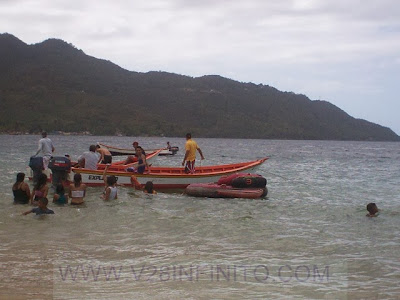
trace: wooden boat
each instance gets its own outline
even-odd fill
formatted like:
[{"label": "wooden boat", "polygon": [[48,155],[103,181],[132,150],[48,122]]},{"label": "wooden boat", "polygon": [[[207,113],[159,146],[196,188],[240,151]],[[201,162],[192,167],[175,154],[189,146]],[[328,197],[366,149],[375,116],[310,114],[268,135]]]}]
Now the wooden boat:
[{"label": "wooden boat", "polygon": [[243,198],[252,199],[261,198],[266,196],[268,191],[266,187],[262,188],[236,188],[229,185],[213,183],[203,184],[205,183],[195,183],[190,185],[185,188],[185,193],[191,196],[199,197],[218,198]]},{"label": "wooden boat", "polygon": [[[102,143],[98,143],[99,146],[109,150],[112,156],[133,155],[134,155],[136,151],[135,150],[134,148],[120,148],[108,145]],[[162,148],[159,154],[160,156],[175,155],[179,149],[179,147],[171,147],[170,149],[166,148]],[[157,150],[151,149],[145,149],[145,152],[153,152]]]},{"label": "wooden boat", "polygon": [[[189,184],[196,183],[207,183],[216,181],[222,176],[228,175],[239,172],[248,172],[256,170],[256,169],[269,158],[265,158],[252,161],[231,164],[208,166],[202,166],[196,167],[196,173],[192,174],[187,174],[183,167],[150,167],[150,171],[141,174],[125,171],[109,170],[106,175],[116,175],[118,184],[128,186],[132,186],[131,179],[133,174],[142,186],[148,181],[152,181],[155,189],[185,189]],[[82,182],[90,186],[103,186],[103,170],[91,170],[79,168],[71,168],[70,179],[76,172],[82,175]]]}]

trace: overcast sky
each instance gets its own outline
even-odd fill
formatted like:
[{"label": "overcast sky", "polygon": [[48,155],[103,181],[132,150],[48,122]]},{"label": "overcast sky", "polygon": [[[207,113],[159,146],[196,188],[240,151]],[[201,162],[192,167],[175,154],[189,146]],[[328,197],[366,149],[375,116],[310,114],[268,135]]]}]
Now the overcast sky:
[{"label": "overcast sky", "polygon": [[204,75],[217,74],[238,81],[269,85],[281,90],[304,94],[313,100],[319,99],[329,101],[353,116],[389,127],[400,135],[400,104],[399,97],[400,71],[400,0],[157,0],[78,0],[0,0],[0,32],[9,32],[30,45],[51,38],[58,38],[72,44],[89,55],[111,61],[128,70],[141,72],[164,71],[197,77]]}]

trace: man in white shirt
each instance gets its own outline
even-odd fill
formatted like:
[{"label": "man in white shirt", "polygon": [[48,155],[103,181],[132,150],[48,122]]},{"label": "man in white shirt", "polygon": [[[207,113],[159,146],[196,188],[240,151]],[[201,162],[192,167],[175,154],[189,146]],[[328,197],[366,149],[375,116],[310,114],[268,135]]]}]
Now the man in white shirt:
[{"label": "man in white shirt", "polygon": [[39,140],[38,150],[37,151],[35,155],[35,156],[41,153],[43,157],[43,168],[46,170],[48,167],[49,162],[52,156],[52,154],[55,150],[55,149],[52,142],[47,136],[47,132],[43,131],[42,134],[42,139]]},{"label": "man in white shirt", "polygon": [[99,157],[96,152],[96,146],[94,145],[90,145],[89,149],[90,150],[85,152],[78,158],[78,162],[80,166],[87,169],[96,170],[97,168],[97,164],[99,160]]}]

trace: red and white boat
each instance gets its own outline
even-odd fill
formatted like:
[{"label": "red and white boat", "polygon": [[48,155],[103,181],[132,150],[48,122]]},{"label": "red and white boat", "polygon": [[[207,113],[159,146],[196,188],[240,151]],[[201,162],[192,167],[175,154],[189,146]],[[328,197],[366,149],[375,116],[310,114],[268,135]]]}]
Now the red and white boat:
[{"label": "red and white boat", "polygon": [[[131,175],[135,176],[139,183],[144,186],[147,181],[152,181],[155,189],[162,190],[185,189],[189,184],[196,183],[203,183],[216,182],[220,177],[235,173],[248,172],[253,172],[265,162],[268,158],[265,158],[257,160],[231,164],[208,166],[202,166],[196,167],[196,172],[193,174],[186,174],[184,167],[163,167],[151,166],[149,171],[147,171],[143,174],[139,174],[131,172],[119,170],[108,170],[107,175],[113,175],[117,177],[118,184],[128,186],[132,186],[131,179]],[[79,168],[71,168],[70,178],[71,180],[76,172],[82,175],[82,182],[89,186],[103,186],[103,170],[91,170]]]}]

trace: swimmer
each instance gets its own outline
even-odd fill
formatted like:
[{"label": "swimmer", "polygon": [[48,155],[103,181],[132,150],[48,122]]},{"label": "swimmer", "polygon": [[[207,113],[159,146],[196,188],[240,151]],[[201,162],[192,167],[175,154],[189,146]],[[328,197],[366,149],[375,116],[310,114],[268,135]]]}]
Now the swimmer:
[{"label": "swimmer", "polygon": [[156,194],[158,193],[154,190],[153,186],[153,182],[149,181],[146,182],[143,192],[144,190],[144,193],[152,194]]},{"label": "swimmer", "polygon": [[56,187],[56,192],[53,197],[53,203],[61,205],[68,204],[68,195],[65,194],[65,190],[63,184],[59,183]]},{"label": "swimmer", "polygon": [[117,180],[115,176],[114,175],[108,176],[106,176],[107,171],[110,165],[108,164],[107,164],[103,173],[103,178],[105,186],[105,189],[103,193],[103,199],[106,200],[110,200],[117,199]]},{"label": "swimmer", "polygon": [[38,207],[33,208],[30,210],[23,213],[23,215],[28,215],[26,214],[34,213],[37,215],[50,214],[54,214],[54,211],[50,209],[47,208],[48,200],[46,197],[41,197],[43,198],[38,199]]},{"label": "swimmer", "polygon": [[379,210],[376,204],[374,203],[369,203],[367,206],[367,210],[369,213],[365,216],[370,217],[377,217],[379,214]]},{"label": "swimmer", "polygon": [[84,198],[85,197],[86,189],[86,185],[82,183],[82,178],[81,174],[77,173],[74,176],[74,182],[70,186],[69,192],[69,196],[71,199],[70,205],[79,205],[84,203],[83,197]]}]

